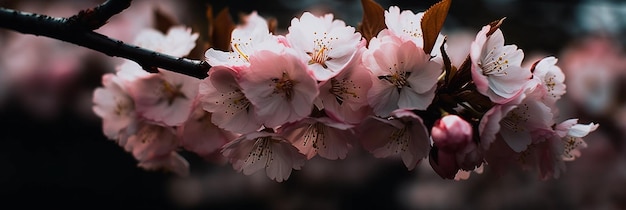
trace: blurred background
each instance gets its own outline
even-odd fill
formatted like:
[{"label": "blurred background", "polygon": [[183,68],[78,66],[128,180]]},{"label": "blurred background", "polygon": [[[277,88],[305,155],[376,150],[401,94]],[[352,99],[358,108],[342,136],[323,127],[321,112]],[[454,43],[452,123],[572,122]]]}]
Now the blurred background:
[{"label": "blurred background", "polygon": [[[190,161],[191,177],[183,178],[160,172],[149,172],[138,168],[133,157],[103,135],[100,119],[93,114],[91,98],[94,88],[101,86],[101,74],[112,72],[121,59],[108,57],[98,52],[48,38],[20,34],[0,28],[0,205],[27,207],[91,208],[95,207],[169,209],[525,209],[626,209],[626,94],[626,54],[626,1],[578,0],[453,0],[442,33],[448,36],[448,53],[457,65],[463,60],[476,33],[489,22],[506,17],[502,29],[507,44],[515,44],[525,52],[525,66],[547,56],[555,56],[566,76],[567,94],[559,102],[561,113],[557,121],[578,117],[580,123],[597,122],[600,128],[585,138],[589,146],[575,162],[566,162],[567,170],[559,179],[541,181],[534,172],[514,171],[502,177],[496,177],[490,174],[475,175],[464,181],[442,180],[425,161],[413,171],[407,171],[400,160],[377,159],[354,147],[345,160],[333,161],[315,158],[307,162],[302,170],[293,172],[287,181],[277,184],[262,173],[246,176],[233,170],[230,165],[207,162],[190,153],[181,153]],[[291,19],[306,10],[318,14],[329,13],[355,27],[362,17],[360,0],[279,0],[257,1],[237,0],[219,1],[197,0],[134,0],[130,8],[115,16],[97,32],[129,43],[142,28],[155,28],[172,23],[190,26],[201,35],[198,46],[189,57],[201,60],[206,47],[200,43],[208,34],[207,8],[213,8],[214,15],[226,7],[236,23],[240,15],[256,11],[265,18],[274,18],[277,22],[277,33],[285,33]],[[92,0],[0,0],[0,7],[66,17],[103,2]],[[432,0],[412,1],[377,0],[384,9],[396,4],[402,10],[423,11],[436,2]]]}]

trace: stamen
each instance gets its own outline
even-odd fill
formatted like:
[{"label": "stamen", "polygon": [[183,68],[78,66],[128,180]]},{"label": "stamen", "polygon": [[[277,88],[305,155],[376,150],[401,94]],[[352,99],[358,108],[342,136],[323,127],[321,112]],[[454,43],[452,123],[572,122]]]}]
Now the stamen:
[{"label": "stamen", "polygon": [[308,143],[312,143],[312,147],[315,149],[319,149],[321,145],[322,148],[326,148],[325,141],[324,143],[325,135],[325,128],[323,124],[318,122],[317,123],[311,124],[308,126],[303,137],[304,138],[303,145],[303,146],[307,146]]},{"label": "stamen", "polygon": [[[410,76],[411,72],[398,71],[394,71],[391,75],[378,76],[378,79],[382,80],[386,80],[395,86],[399,90],[405,86],[410,87],[410,85],[406,79]],[[391,71],[391,66],[390,69]]]},{"label": "stamen", "polygon": [[272,156],[271,143],[272,140],[271,137],[261,137],[256,139],[253,147],[254,149],[248,154],[248,158],[244,161],[248,164],[253,164],[257,161],[260,161],[264,156],[268,156],[267,161],[266,159],[265,167],[269,166],[273,160]]},{"label": "stamen", "polygon": [[393,152],[397,153],[404,152],[408,150],[409,143],[410,139],[410,135],[407,132],[407,126],[403,127],[404,128],[394,130],[391,135],[392,136],[389,136],[390,140],[386,147],[390,150],[395,143],[396,146],[396,150]]},{"label": "stamen", "polygon": [[161,92],[163,93],[164,97],[168,102],[168,105],[171,105],[176,98],[181,98],[185,99],[187,97],[180,90],[183,84],[173,85],[168,82],[164,80],[162,82]]},{"label": "stamen", "polygon": [[115,97],[114,100],[116,101],[116,105],[114,111],[114,113],[118,116],[124,116],[129,114],[133,108],[133,104],[130,101],[126,100],[120,99],[117,97]]},{"label": "stamen", "polygon": [[331,94],[335,95],[337,102],[341,105],[346,97],[360,98],[359,97],[354,91],[353,90],[352,92],[350,88],[355,89],[359,89],[360,87],[356,85],[350,80],[346,80],[344,79],[340,81],[334,78],[331,78],[331,89],[329,90]]},{"label": "stamen", "polygon": [[501,120],[501,124],[505,127],[510,129],[515,132],[522,132],[526,131],[524,123],[526,123],[530,118],[528,105],[524,104],[520,105],[522,106],[516,108],[509,112],[509,113],[506,117]]},{"label": "stamen", "polygon": [[478,64],[483,70],[483,75],[488,76],[488,75],[501,76],[507,75],[506,69],[509,67],[509,60],[504,58],[508,54],[504,53],[496,58],[494,54],[494,52],[496,48],[494,47],[490,53],[485,57],[486,62],[482,62]]},{"label": "stamen", "polygon": [[273,93],[278,94],[284,94],[284,96],[289,102],[293,98],[294,90],[294,86],[299,82],[290,79],[288,74],[285,72],[282,73],[282,78],[275,78],[271,80],[275,83],[274,85],[275,87]]},{"label": "stamen", "polygon": [[235,50],[242,58],[248,62],[249,62],[249,57],[239,48],[240,44],[236,43],[233,46]]},{"label": "stamen", "polygon": [[317,63],[321,65],[322,65],[323,68],[327,69],[328,67],[325,63],[325,61],[331,60],[333,58],[329,58],[327,54],[328,48],[325,45],[315,52],[316,53],[308,52],[307,53],[310,57],[311,55],[311,59],[308,63],[309,65]]}]

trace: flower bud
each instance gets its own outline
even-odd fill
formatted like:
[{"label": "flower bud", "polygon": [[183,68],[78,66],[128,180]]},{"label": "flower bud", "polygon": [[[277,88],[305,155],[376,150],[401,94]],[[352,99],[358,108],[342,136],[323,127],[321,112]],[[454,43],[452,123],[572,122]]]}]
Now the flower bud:
[{"label": "flower bud", "polygon": [[461,152],[472,140],[472,126],[467,122],[458,116],[456,115],[447,115],[436,121],[432,129],[431,134],[434,144],[441,150],[452,153]]}]

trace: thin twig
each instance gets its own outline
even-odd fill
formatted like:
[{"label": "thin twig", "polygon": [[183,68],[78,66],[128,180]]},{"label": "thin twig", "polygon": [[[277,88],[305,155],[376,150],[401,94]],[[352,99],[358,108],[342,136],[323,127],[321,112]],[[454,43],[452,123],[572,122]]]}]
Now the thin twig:
[{"label": "thin twig", "polygon": [[95,32],[91,29],[99,24],[89,25],[77,24],[76,19],[88,20],[98,22],[105,22],[116,12],[120,12],[125,8],[118,6],[125,1],[118,1],[110,0],[98,6],[98,15],[88,17],[83,15],[78,14],[69,18],[52,17],[45,15],[25,12],[4,8],[0,8],[0,28],[4,28],[16,31],[21,33],[47,37],[68,42],[100,52],[109,56],[125,58],[136,62],[141,65],[144,70],[151,72],[156,72],[156,68],[161,68],[198,78],[205,78],[211,66],[205,61],[180,58],[168,55],[143,48],[110,38],[102,34]]},{"label": "thin twig", "polygon": [[108,0],[103,3],[92,9],[88,9],[80,11],[79,13],[69,18],[68,20],[71,24],[75,24],[79,27],[83,27],[89,30],[95,30],[101,27],[106,24],[109,19],[113,16],[121,12],[130,6],[132,0]]}]

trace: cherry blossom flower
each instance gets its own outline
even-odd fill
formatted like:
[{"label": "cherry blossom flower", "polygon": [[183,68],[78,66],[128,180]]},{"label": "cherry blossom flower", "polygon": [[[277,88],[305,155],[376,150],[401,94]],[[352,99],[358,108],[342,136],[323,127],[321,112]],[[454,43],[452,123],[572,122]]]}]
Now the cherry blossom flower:
[{"label": "cherry blossom flower", "polygon": [[180,140],[180,146],[186,150],[193,152],[203,158],[207,160],[213,159],[213,154],[218,151],[224,145],[228,142],[236,138],[236,134],[219,128],[214,124],[212,122],[212,114],[204,110],[200,106],[196,106],[187,121],[181,126],[177,127],[177,134]]},{"label": "cherry blossom flower", "polygon": [[400,109],[392,112],[391,117],[387,119],[372,116],[368,118],[362,123],[358,129],[358,136],[364,148],[378,158],[383,158],[396,155],[400,155],[405,165],[409,170],[413,170],[422,159],[427,157],[430,147],[430,138],[427,130],[421,118],[409,110]]},{"label": "cherry blossom flower", "polygon": [[133,43],[141,47],[153,50],[157,52],[165,53],[172,56],[179,57],[185,56],[196,46],[195,43],[199,35],[198,33],[191,33],[191,29],[184,26],[174,26],[169,29],[166,35],[154,29],[148,28],[144,29],[138,34]]},{"label": "cherry blossom flower", "polygon": [[167,70],[159,69],[159,73],[135,80],[134,82],[129,83],[128,89],[135,102],[136,110],[141,117],[166,125],[175,126],[180,125],[186,121],[192,109],[192,105],[198,91],[200,80],[189,76]]},{"label": "cherry blossom flower", "polygon": [[159,162],[165,158],[169,158],[174,151],[178,148],[178,140],[174,129],[170,127],[166,127],[149,123],[143,122],[139,124],[137,132],[129,137],[127,141],[122,146],[126,151],[131,153],[136,160],[140,163],[155,161]]},{"label": "cherry blossom flower", "polygon": [[[136,63],[128,61],[118,66],[118,74],[135,102],[135,108],[139,116],[165,125],[176,126],[182,124],[187,118],[191,110],[191,105],[193,100],[197,95],[199,80],[192,77],[162,69],[158,69],[160,73],[154,74],[145,71]],[[198,37],[197,33],[192,34],[190,29],[182,26],[170,27],[166,35],[153,29],[146,29],[141,31],[133,42],[138,46],[174,56],[181,57],[187,55],[195,46],[195,42]]]},{"label": "cherry blossom flower", "polygon": [[277,53],[269,50],[262,50],[250,57],[250,67],[240,71],[240,76],[239,83],[245,96],[255,108],[259,121],[266,127],[275,127],[290,122],[294,122],[308,116],[311,112],[313,108],[313,102],[319,93],[316,80],[307,72],[305,64],[297,57],[297,53],[289,48],[284,48],[281,52]]},{"label": "cherry blossom flower", "polygon": [[574,160],[581,155],[580,149],[586,148],[587,146],[586,142],[581,138],[587,136],[591,132],[596,130],[600,126],[594,123],[584,124],[578,124],[578,119],[569,119],[557,125],[555,129],[558,135],[563,142],[564,147],[564,151],[562,155],[562,159],[566,161],[570,161]]},{"label": "cherry blossom flower", "polygon": [[199,86],[199,99],[204,110],[212,113],[211,121],[219,127],[237,133],[246,133],[258,130],[262,125],[256,117],[255,109],[250,102],[245,96],[236,80],[236,74],[234,70],[221,66],[215,66],[210,69],[208,77],[202,80]]},{"label": "cherry blossom flower", "polygon": [[102,118],[103,132],[108,138],[116,140],[120,139],[120,133],[136,123],[135,105],[133,100],[124,87],[120,79],[113,74],[105,74],[102,78],[102,83],[104,87],[96,88],[94,91],[92,100],[94,104],[93,109],[94,113],[101,118]]},{"label": "cherry blossom flower", "polygon": [[514,164],[527,171],[534,170],[538,171],[541,179],[545,180],[551,178],[557,178],[560,176],[561,172],[565,170],[565,165],[561,158],[563,150],[563,146],[562,142],[556,134],[556,132],[550,129],[537,131],[535,135],[533,143],[529,145],[525,150],[512,154],[512,159],[514,162],[508,164]]},{"label": "cherry blossom flower", "polygon": [[348,140],[353,138],[353,133],[352,129],[353,125],[337,122],[327,117],[322,117],[320,118],[306,118],[297,122],[288,124],[282,127],[281,128],[280,133],[292,143],[302,154],[306,155],[307,159],[311,159],[318,154],[322,157],[330,160],[343,159],[345,158],[351,145]]},{"label": "cherry blossom flower", "polygon": [[324,111],[333,119],[351,124],[358,124],[366,117],[370,114],[371,110],[368,103],[367,94],[372,85],[371,74],[365,67],[360,58],[362,53],[365,49],[364,45],[355,56],[355,59],[341,72],[334,77],[324,82],[320,83],[320,93],[319,97],[322,102]]},{"label": "cherry blossom flower", "polygon": [[226,52],[210,48],[205,53],[205,57],[208,63],[212,66],[226,66],[230,67],[241,66],[245,66],[249,65],[250,56],[256,52],[261,45],[266,42],[273,43],[278,43],[278,38],[272,35],[269,31],[267,21],[263,18],[255,11],[254,11],[246,17],[245,25],[239,25],[232,31],[230,44],[233,51]]},{"label": "cherry blossom flower", "polygon": [[144,70],[140,65],[135,62],[127,60],[127,61],[121,63],[120,65],[116,66],[116,74],[124,84],[124,85],[129,87],[130,83],[134,82],[139,79],[144,78],[150,77],[152,74]]},{"label": "cherry blossom flower", "polygon": [[354,27],[346,26],[345,22],[341,20],[333,20],[333,14],[328,13],[321,17],[317,17],[309,12],[304,12],[301,17],[292,19],[291,24],[288,29],[289,32],[286,37],[289,43],[296,51],[308,54],[304,58],[317,81],[326,81],[341,72],[350,62],[356,53],[362,37],[360,33],[356,32]]},{"label": "cherry blossom flower", "polygon": [[619,98],[620,82],[624,75],[623,67],[626,66],[626,61],[623,47],[617,39],[603,36],[591,36],[577,40],[576,44],[568,45],[563,51],[559,57],[560,65],[567,78],[566,82],[568,95],[567,99],[581,108],[586,113],[593,116],[612,116],[615,105],[621,102]]},{"label": "cherry blossom flower", "polygon": [[486,36],[492,27],[487,25],[476,35],[476,39],[472,43],[470,49],[470,55],[472,63],[472,68],[471,75],[478,91],[482,94],[489,97],[493,102],[502,104],[512,100],[521,93],[523,87],[531,77],[531,72],[521,67],[524,54],[522,50],[518,49],[516,45],[504,45],[504,37],[500,29],[495,30],[492,35]]},{"label": "cherry blossom flower", "polygon": [[[424,45],[423,36],[421,25],[421,21],[424,15],[424,12],[414,13],[410,10],[406,10],[400,11],[400,8],[397,6],[390,6],[384,13],[385,19],[385,23],[390,33],[400,38],[403,42],[410,41],[422,49]],[[444,35],[439,34],[437,38],[436,42],[431,53],[432,56],[437,57],[441,54],[439,50],[444,40]]]},{"label": "cherry blossom flower", "polygon": [[554,56],[550,56],[540,60],[536,62],[533,69],[533,79],[538,79],[541,85],[540,87],[546,92],[544,98],[546,104],[552,106],[564,95],[566,91],[566,87],[564,82],[565,76],[559,67],[556,64],[557,60]]},{"label": "cherry blossom flower", "polygon": [[551,126],[550,128],[535,129],[532,133],[532,142],[524,149],[520,151],[514,151],[515,149],[505,136],[499,135],[489,149],[485,157],[488,164],[496,173],[501,174],[507,171],[513,166],[518,166],[525,170],[537,170],[541,179],[558,178],[565,169],[564,161],[569,161],[574,159],[580,155],[580,149],[585,148],[586,145],[582,138],[591,132],[597,129],[598,125],[593,123],[587,125],[579,124],[577,119],[571,119],[554,126],[554,131]]},{"label": "cherry blossom flower", "polygon": [[494,141],[497,135],[502,136],[503,140],[516,152],[520,152],[533,142],[533,132],[540,130],[549,130],[554,123],[554,116],[550,107],[543,103],[540,98],[542,95],[538,88],[533,88],[532,84],[531,86],[525,89],[530,93],[525,94],[521,94],[514,98],[515,100],[511,101],[506,104],[496,105],[483,116],[479,125],[480,138],[484,149],[488,149],[490,144]]},{"label": "cherry blossom flower", "polygon": [[265,169],[266,175],[271,179],[281,182],[288,179],[291,173],[292,169],[299,170],[305,164],[306,157],[302,154],[283,137],[278,134],[263,131],[245,134],[225,145],[222,150],[222,154],[228,158],[234,169],[246,175],[250,175],[260,170]]},{"label": "cherry blossom flower", "polygon": [[442,67],[440,64],[430,60],[430,56],[425,54],[423,50],[411,42],[404,42],[389,33],[388,30],[383,30],[374,38],[370,40],[368,50],[363,53],[363,64],[372,72],[373,82],[372,87],[368,93],[368,101],[373,110],[374,114],[383,117],[389,116],[391,112],[397,109],[412,109],[425,110],[431,103],[435,95],[436,83],[442,72]]},{"label": "cherry blossom flower", "polygon": [[563,145],[553,131],[546,131],[542,137],[538,137],[536,142],[528,146],[525,150],[518,152],[513,151],[504,140],[505,139],[499,137],[492,145],[491,149],[487,151],[486,158],[487,166],[497,175],[503,175],[516,167],[526,171],[536,171],[539,173],[539,177],[544,180],[551,178],[558,178],[565,167],[564,163],[560,157]]}]

